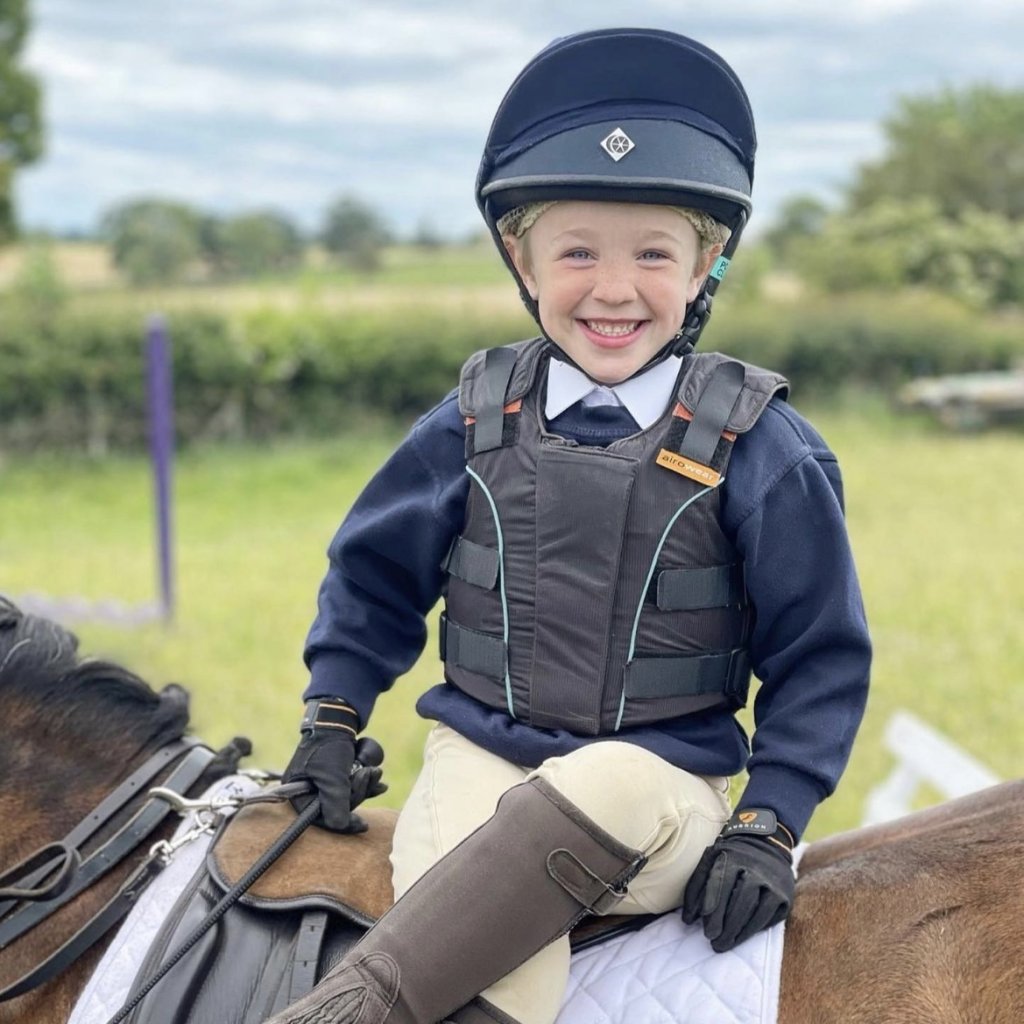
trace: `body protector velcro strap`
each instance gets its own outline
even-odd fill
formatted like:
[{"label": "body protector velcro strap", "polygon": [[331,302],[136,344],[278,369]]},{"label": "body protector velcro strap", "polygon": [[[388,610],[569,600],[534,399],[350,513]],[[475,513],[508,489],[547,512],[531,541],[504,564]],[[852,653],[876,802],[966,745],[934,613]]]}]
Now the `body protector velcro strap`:
[{"label": "body protector velcro strap", "polygon": [[724,361],[716,367],[698,403],[679,450],[680,454],[704,466],[711,465],[719,441],[743,388],[745,376],[744,365],[735,361]]},{"label": "body protector velcro strap", "polygon": [[[472,425],[467,433],[467,471],[476,486],[469,487],[462,538],[478,546],[451,554],[467,575],[491,582],[494,550],[500,553],[496,584],[488,589],[447,573],[445,681],[480,703],[542,729],[565,729],[579,736],[613,735],[616,731],[744,703],[750,672],[742,649],[748,645],[754,616],[743,587],[740,553],[723,529],[720,482],[739,436],[752,429],[773,398],[787,387],[783,377],[714,353],[685,356],[679,369],[674,398],[652,426],[600,448],[557,436],[544,425],[544,391],[551,345],[540,337],[507,347],[519,356],[504,391],[490,386],[492,408],[503,401],[503,445],[474,453]],[[482,411],[487,349],[467,359],[460,377],[459,412],[469,426]],[[678,455],[692,427],[690,441],[704,465]],[[715,444],[712,459],[698,442],[702,433]],[[489,563],[486,572],[472,564],[477,554]]]},{"label": "body protector velcro strap", "polygon": [[653,596],[659,609],[665,611],[679,611],[731,607],[745,607],[748,603],[745,588],[742,562],[730,565],[693,569],[673,569],[661,571],[657,576]]},{"label": "body protector velcro strap", "polygon": [[479,383],[478,404],[476,409],[473,448],[474,454],[501,447],[503,436],[505,396],[518,354],[514,349],[500,347],[487,350],[482,375]]},{"label": "body protector velcro strap", "polygon": [[638,657],[626,665],[624,681],[626,696],[630,698],[660,698],[721,693],[725,698],[732,697],[742,704],[750,672],[749,656],[744,648],[738,648],[731,651],[717,654],[674,657]]},{"label": "body protector velcro strap", "polygon": [[489,590],[493,589],[497,583],[499,571],[499,555],[497,550],[481,545],[460,536],[455,538],[441,566],[442,570],[471,584]]},{"label": "body protector velcro strap", "polygon": [[507,657],[505,643],[501,637],[460,626],[442,613],[439,629],[441,659],[470,671],[503,681],[506,671]]}]

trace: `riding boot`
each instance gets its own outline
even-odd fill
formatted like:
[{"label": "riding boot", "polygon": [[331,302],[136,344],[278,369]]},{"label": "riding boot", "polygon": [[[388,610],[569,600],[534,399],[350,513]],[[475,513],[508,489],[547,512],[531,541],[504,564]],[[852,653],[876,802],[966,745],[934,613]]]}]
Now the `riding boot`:
[{"label": "riding boot", "polygon": [[647,858],[611,837],[543,779],[536,778],[512,788],[501,797],[494,816],[428,870],[375,925],[352,951],[309,994],[266,1024],[435,1024],[465,1006],[477,995],[576,924],[587,913],[607,914],[621,899]]}]

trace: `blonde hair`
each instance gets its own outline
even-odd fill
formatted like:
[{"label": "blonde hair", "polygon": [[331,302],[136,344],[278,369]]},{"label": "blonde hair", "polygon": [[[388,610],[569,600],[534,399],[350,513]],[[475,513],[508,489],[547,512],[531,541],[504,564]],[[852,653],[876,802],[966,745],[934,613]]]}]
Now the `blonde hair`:
[{"label": "blonde hair", "polygon": [[[725,245],[731,234],[731,230],[704,211],[686,207],[669,206],[668,208],[679,214],[693,226],[700,240],[703,253],[718,245]],[[555,201],[544,201],[531,203],[516,207],[504,214],[496,223],[499,234],[508,237],[522,238],[542,214],[555,205]]]}]

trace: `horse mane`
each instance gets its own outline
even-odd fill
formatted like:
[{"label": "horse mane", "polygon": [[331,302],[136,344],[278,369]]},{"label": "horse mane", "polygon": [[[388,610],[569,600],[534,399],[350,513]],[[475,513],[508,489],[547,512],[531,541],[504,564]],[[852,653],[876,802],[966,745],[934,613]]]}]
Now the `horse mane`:
[{"label": "horse mane", "polygon": [[80,657],[77,638],[73,633],[51,620],[22,612],[12,601],[0,594],[0,706],[4,707],[5,729],[12,729],[11,716],[42,721],[55,730],[67,729],[67,736],[130,736],[138,746],[161,745],[183,736],[189,722],[188,694],[182,687],[171,684],[158,694],[138,675],[111,661]]}]

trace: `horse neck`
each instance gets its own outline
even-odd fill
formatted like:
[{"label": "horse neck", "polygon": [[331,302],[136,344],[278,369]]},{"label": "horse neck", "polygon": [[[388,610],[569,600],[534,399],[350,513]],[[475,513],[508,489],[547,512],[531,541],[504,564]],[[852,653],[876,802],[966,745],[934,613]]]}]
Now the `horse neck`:
[{"label": "horse neck", "polygon": [[882,825],[864,828],[811,844],[801,862],[792,913],[786,926],[778,1020],[783,1024],[818,1024],[836,1021],[852,1024],[916,1024],[941,1021],[1020,1021],[1020,992],[1015,965],[1024,963],[1024,892],[1019,883],[1019,869],[1024,842],[1024,780],[1000,785]]},{"label": "horse neck", "polygon": [[951,843],[957,838],[966,836],[975,842],[980,835],[999,831],[1004,832],[1014,818],[1018,828],[1024,828],[1024,780],[1016,780],[986,789],[891,821],[838,834],[810,844],[800,864],[801,874],[829,867],[843,861],[855,859],[876,849],[888,849],[905,842],[923,843],[933,836],[939,843]]},{"label": "horse neck", "polygon": [[157,741],[141,744],[126,736],[86,737],[56,733],[52,730],[27,728],[14,733],[11,741],[19,746],[18,762],[28,767],[0,778],[0,818],[5,824],[0,837],[0,869],[11,866],[38,847],[61,839],[105,797],[147,759],[161,744]]},{"label": "horse neck", "polygon": [[[5,823],[0,838],[0,870],[7,869],[44,844],[60,840],[100,802],[162,745],[158,740],[141,746],[127,737],[111,737],[107,744],[67,744],[64,749],[34,750],[28,762],[38,768],[32,778],[12,786],[9,779],[0,780],[0,819]],[[101,909],[148,853],[153,842],[170,836],[178,819],[171,818],[110,872],[0,954],[0,986],[5,985],[32,969]],[[56,978],[33,991],[0,1006],[0,1024],[58,1024],[67,1020],[81,991],[116,932],[116,927],[75,963]],[[143,791],[86,844],[85,856],[117,831],[138,809],[147,795]],[[191,790],[200,793],[217,773],[209,772]],[[174,766],[170,767],[149,785],[159,785]]]}]

